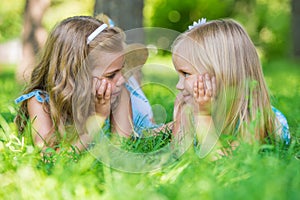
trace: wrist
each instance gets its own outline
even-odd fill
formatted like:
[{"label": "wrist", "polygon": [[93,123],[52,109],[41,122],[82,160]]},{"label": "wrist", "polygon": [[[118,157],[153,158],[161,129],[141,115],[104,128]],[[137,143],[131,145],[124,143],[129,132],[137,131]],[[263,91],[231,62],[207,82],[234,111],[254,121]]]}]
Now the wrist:
[{"label": "wrist", "polygon": [[201,105],[195,104],[194,107],[194,115],[201,115],[205,116],[209,115],[210,117],[211,113],[211,106],[209,105]]},{"label": "wrist", "polygon": [[110,113],[109,112],[105,112],[101,111],[103,112],[97,110],[97,108],[94,114],[94,115],[102,118],[106,118],[105,119],[109,117]]},{"label": "wrist", "polygon": [[97,134],[102,128],[105,123],[106,118],[100,115],[97,114],[89,116],[86,122],[86,128],[88,135],[94,135],[95,133]]},{"label": "wrist", "polygon": [[206,113],[196,113],[195,112],[194,117],[197,121],[211,121],[212,120],[212,116],[210,114]]},{"label": "wrist", "polygon": [[211,117],[211,112],[205,111],[194,111],[194,116],[199,116],[199,117],[201,116],[206,117],[204,116],[209,117],[207,116]]}]

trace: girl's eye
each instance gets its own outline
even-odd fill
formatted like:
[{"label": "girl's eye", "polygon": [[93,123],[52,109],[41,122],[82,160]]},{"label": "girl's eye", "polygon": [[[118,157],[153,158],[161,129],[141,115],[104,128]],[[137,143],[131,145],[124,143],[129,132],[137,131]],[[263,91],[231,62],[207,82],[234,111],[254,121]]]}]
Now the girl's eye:
[{"label": "girl's eye", "polygon": [[107,76],[106,77],[106,78],[111,79],[113,79],[115,75],[115,73]]},{"label": "girl's eye", "polygon": [[189,73],[183,72],[184,77],[189,77],[191,75]]}]

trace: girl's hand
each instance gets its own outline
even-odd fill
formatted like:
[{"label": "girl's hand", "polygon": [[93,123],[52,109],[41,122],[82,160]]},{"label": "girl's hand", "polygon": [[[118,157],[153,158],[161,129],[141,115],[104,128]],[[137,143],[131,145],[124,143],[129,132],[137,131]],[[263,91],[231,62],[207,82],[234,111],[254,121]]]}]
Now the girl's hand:
[{"label": "girl's hand", "polygon": [[193,94],[196,105],[195,108],[195,112],[201,115],[211,115],[211,102],[216,95],[216,82],[215,77],[210,77],[208,73],[204,75],[199,75],[196,80],[193,87]]},{"label": "girl's hand", "polygon": [[111,108],[111,98],[112,88],[111,83],[110,83],[105,79],[99,79],[97,78],[95,82],[94,80],[95,90],[95,110],[97,114],[101,116],[106,118],[109,116]]}]

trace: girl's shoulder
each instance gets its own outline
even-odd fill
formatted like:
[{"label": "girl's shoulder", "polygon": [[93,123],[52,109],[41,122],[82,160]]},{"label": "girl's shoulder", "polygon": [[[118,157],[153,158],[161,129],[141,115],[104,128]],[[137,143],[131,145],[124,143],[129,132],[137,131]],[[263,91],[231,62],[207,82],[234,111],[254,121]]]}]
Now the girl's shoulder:
[{"label": "girl's shoulder", "polygon": [[33,97],[35,97],[35,98],[39,103],[43,103],[47,102],[48,104],[49,100],[49,96],[47,92],[40,90],[36,89],[38,90],[34,90],[26,94],[24,94],[20,96],[16,99],[15,98],[15,103],[17,104],[24,101],[29,99]]},{"label": "girl's shoulder", "polygon": [[283,113],[276,108],[272,106],[272,109],[275,114],[277,119],[280,123],[281,132],[278,133],[281,133],[281,137],[285,144],[290,144],[291,137],[290,135],[288,123],[286,118]]}]

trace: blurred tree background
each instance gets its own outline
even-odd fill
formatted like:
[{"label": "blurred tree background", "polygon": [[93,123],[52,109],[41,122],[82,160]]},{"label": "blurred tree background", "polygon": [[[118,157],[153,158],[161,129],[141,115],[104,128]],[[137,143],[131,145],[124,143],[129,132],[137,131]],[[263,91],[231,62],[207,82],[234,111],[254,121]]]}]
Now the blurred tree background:
[{"label": "blurred tree background", "polygon": [[144,12],[145,16],[145,25],[163,27],[180,31],[180,32],[185,31],[192,22],[204,17],[210,20],[220,18],[233,18],[241,23],[247,30],[258,49],[262,58],[269,59],[280,56],[287,56],[291,55],[291,2],[288,0],[209,0],[211,1],[203,0],[184,1],[180,0],[146,0],[146,4]]},{"label": "blurred tree background", "polygon": [[31,70],[32,66],[39,51],[44,44],[49,30],[52,29],[55,24],[67,17],[77,15],[92,15],[94,3],[94,0],[66,0],[68,1],[60,0],[11,0],[9,1],[2,1],[0,9],[0,69],[4,66],[12,66],[17,68],[17,80],[22,83],[28,76]]},{"label": "blurred tree background", "polygon": [[[291,58],[294,55],[299,57],[299,41],[298,36],[300,24],[299,24],[299,0],[194,0],[136,0],[132,1],[116,0],[112,1],[108,0],[51,0],[49,5],[41,15],[40,26],[45,28],[47,32],[59,21],[69,16],[76,15],[91,15],[103,12],[107,14],[122,25],[121,27],[126,30],[132,28],[139,28],[141,23],[136,20],[138,15],[145,27],[162,27],[182,32],[186,30],[191,23],[202,17],[206,17],[209,20],[220,18],[233,18],[241,23],[247,30],[255,44],[259,52],[262,59],[267,60],[274,58],[283,57]],[[24,13],[26,6],[29,1],[50,1],[48,0],[12,0],[1,2],[0,13],[0,44],[16,38],[21,38],[26,28],[26,13]],[[143,15],[138,12],[134,12],[135,9],[142,10]],[[36,45],[35,48],[41,48]],[[43,40],[38,42],[44,43]]]},{"label": "blurred tree background", "polygon": [[300,58],[300,22],[300,1],[298,0],[292,0],[292,30],[293,36],[292,34],[293,42],[293,55],[298,58]]},{"label": "blurred tree background", "polygon": [[124,30],[128,30],[130,29],[143,27],[143,14],[144,0],[129,0],[131,1],[125,0],[95,0],[94,13],[94,15],[99,15],[97,14],[103,13],[107,14],[117,25],[118,26]]}]

